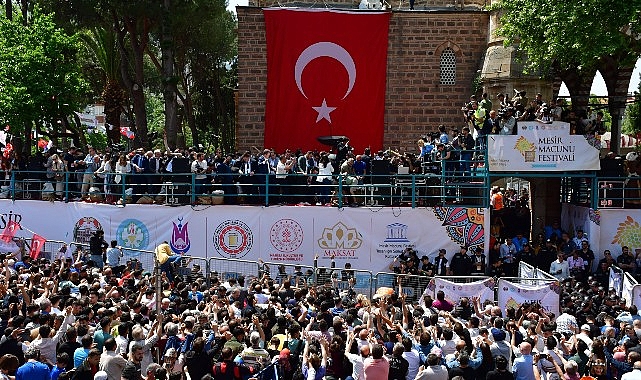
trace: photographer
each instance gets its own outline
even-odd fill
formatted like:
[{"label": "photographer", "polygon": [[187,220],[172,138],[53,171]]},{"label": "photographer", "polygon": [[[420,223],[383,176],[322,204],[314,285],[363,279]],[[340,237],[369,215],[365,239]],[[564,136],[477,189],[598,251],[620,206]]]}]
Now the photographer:
[{"label": "photographer", "polygon": [[503,112],[499,111],[499,116],[500,118],[498,122],[498,127],[499,125],[498,131],[499,135],[517,135],[517,121],[514,115],[514,109],[510,107]]},{"label": "photographer", "polygon": [[196,154],[196,158],[191,165],[191,172],[195,174],[195,180],[196,186],[195,191],[197,196],[205,194],[207,190],[206,186],[207,182],[207,169],[208,165],[205,159],[205,154],[201,152]]},{"label": "photographer", "polygon": [[89,242],[90,260],[94,261],[94,267],[102,269],[104,265],[104,257],[105,251],[109,246],[104,238],[104,230],[98,230],[90,237]]}]

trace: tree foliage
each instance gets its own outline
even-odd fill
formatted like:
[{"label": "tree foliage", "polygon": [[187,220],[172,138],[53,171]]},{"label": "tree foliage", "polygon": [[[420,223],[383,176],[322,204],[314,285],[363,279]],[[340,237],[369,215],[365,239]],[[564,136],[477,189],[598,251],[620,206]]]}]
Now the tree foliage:
[{"label": "tree foliage", "polygon": [[638,138],[641,133],[641,82],[638,89],[635,93],[634,102],[626,107],[626,109],[622,126],[622,131],[623,133],[632,135]]},{"label": "tree foliage", "polygon": [[11,133],[16,137],[30,131],[34,125],[46,132],[64,134],[64,130],[57,130],[56,120],[64,119],[73,110],[78,109],[86,88],[86,82],[83,80],[77,58],[79,47],[77,38],[66,33],[55,25],[51,16],[43,14],[37,9],[30,15],[29,26],[24,26],[20,17],[14,16],[14,20],[0,19],[0,123],[10,126]]},{"label": "tree foliage", "polygon": [[579,69],[593,67],[601,56],[618,56],[631,61],[621,63],[634,65],[641,47],[635,37],[641,30],[639,23],[641,11],[641,0],[584,0],[580,2],[559,0],[542,1],[536,0],[500,0],[491,7],[500,11],[501,26],[495,31],[499,35],[505,37],[507,44],[518,43],[519,48],[527,53],[529,68],[550,68],[553,64],[556,68],[567,69],[572,68]]}]

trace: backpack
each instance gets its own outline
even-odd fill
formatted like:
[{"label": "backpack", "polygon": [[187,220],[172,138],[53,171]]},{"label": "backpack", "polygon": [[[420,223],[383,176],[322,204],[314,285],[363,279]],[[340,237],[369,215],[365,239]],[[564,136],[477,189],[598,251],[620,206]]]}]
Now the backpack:
[{"label": "backpack", "polygon": [[[232,361],[228,362],[225,361],[217,363],[213,366],[213,375],[216,380],[241,380],[240,368]],[[233,367],[230,369],[229,367]]]}]

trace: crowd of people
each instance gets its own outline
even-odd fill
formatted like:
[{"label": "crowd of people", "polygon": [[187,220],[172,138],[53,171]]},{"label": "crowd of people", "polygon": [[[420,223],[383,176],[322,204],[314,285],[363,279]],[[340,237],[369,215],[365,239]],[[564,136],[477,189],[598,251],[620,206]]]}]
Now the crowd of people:
[{"label": "crowd of people", "polygon": [[[569,270],[560,278],[561,315],[555,315],[534,301],[503,310],[491,302],[482,303],[475,297],[450,300],[444,289],[414,302],[405,296],[403,276],[395,289],[381,289],[372,296],[355,293],[352,268],[339,269],[340,276],[315,276],[301,282],[302,271],[288,273],[285,266],[278,267],[278,274],[271,278],[269,270],[228,279],[194,270],[189,274],[174,274],[174,264],[180,259],[165,242],[155,249],[160,268],[158,276],[132,265],[121,265],[118,246],[109,247],[100,233],[92,235],[87,253],[57,255],[53,261],[42,258],[31,260],[23,250],[0,255],[5,274],[0,280],[0,332],[0,372],[3,380],[185,380],[189,379],[240,380],[424,380],[577,379],[587,375],[595,379],[634,379],[641,375],[641,318],[636,307],[619,298],[599,274],[590,271],[595,256],[587,254],[582,273]],[[546,266],[543,260],[548,250],[568,261],[589,245],[589,238],[579,230],[572,238],[555,222],[543,228],[533,244],[522,234],[492,247],[489,266],[501,265],[504,271],[485,268],[480,250],[469,257],[465,246],[448,261],[443,250],[432,263],[409,248],[392,265],[399,273],[416,273],[428,276],[464,275],[475,272],[508,277],[510,265],[535,255],[532,265]],[[625,248],[615,261],[608,253],[598,266],[617,264],[624,270],[635,271],[635,260]],[[349,283],[347,288],[337,286],[339,280]]]},{"label": "crowd of people", "polygon": [[[448,182],[469,182],[483,166],[487,134],[516,134],[518,121],[532,121],[549,122],[560,120],[570,123],[572,134],[603,134],[606,130],[602,111],[591,115],[565,108],[561,100],[544,102],[540,94],[530,101],[524,92],[519,92],[511,99],[504,94],[498,94],[494,104],[486,92],[479,101],[473,96],[463,108],[462,129],[439,126],[437,132],[425,134],[418,139],[416,152],[399,153],[392,150],[354,152],[347,138],[339,140],[337,145],[326,151],[289,151],[279,152],[269,149],[231,153],[224,153],[219,149],[214,152],[205,152],[201,149],[168,151],[136,149],[130,152],[107,148],[102,153],[91,147],[84,152],[72,146],[65,151],[54,147],[29,157],[23,157],[20,152],[6,150],[0,158],[0,167],[5,173],[0,185],[5,185],[4,197],[9,191],[40,192],[44,183],[47,198],[54,197],[58,199],[116,202],[128,191],[134,203],[144,196],[144,203],[163,202],[155,197],[171,192],[164,183],[184,183],[180,189],[170,189],[180,194],[208,195],[216,190],[223,191],[226,203],[265,203],[266,191],[272,198],[270,204],[291,204],[304,203],[322,205],[335,203],[340,178],[343,191],[344,203],[358,205],[365,203],[364,185],[370,183],[393,185],[394,178],[400,174],[432,175],[444,173]],[[426,191],[419,191],[418,198],[429,196]],[[39,181],[30,186],[27,180]],[[382,177],[372,179],[372,174]]]}]

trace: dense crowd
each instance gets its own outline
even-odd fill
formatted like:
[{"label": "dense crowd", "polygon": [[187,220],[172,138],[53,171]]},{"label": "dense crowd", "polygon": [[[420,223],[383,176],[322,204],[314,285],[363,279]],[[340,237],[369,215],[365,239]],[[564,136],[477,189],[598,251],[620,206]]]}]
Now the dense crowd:
[{"label": "dense crowd", "polygon": [[[395,289],[383,288],[371,297],[354,292],[353,272],[347,267],[335,271],[341,275],[311,276],[303,282],[300,270],[289,273],[284,265],[273,279],[268,269],[256,274],[226,279],[214,274],[205,279],[200,271],[177,275],[174,268],[180,259],[165,242],[154,251],[160,267],[158,277],[128,262],[121,266],[122,254],[116,245],[108,246],[100,232],[91,237],[88,252],[78,251],[75,255],[63,250],[51,261],[41,258],[34,261],[20,251],[0,255],[5,274],[0,284],[3,301],[0,312],[0,373],[3,380],[171,380],[192,379],[238,380],[258,379],[313,380],[414,380],[578,379],[585,374],[597,379],[632,379],[641,376],[641,318],[635,306],[627,306],[597,275],[570,273],[561,283],[561,315],[555,315],[536,303],[526,303],[505,309],[473,297],[450,301],[442,290],[413,302],[404,295],[402,275]],[[414,268],[425,276],[457,274],[456,256],[466,255],[465,247],[448,263],[443,263],[444,252],[440,252],[434,264],[420,260],[412,250],[407,250],[395,260],[396,265]],[[554,223],[536,237],[562,257],[567,250],[572,257],[588,236],[576,234],[572,239]],[[624,270],[634,270],[625,252],[616,260]],[[509,239],[524,251],[529,244],[524,236]],[[490,257],[508,264],[500,245],[498,256]],[[350,286],[340,291],[337,281],[345,280]],[[614,261],[606,256],[599,265],[609,265]]]}]

